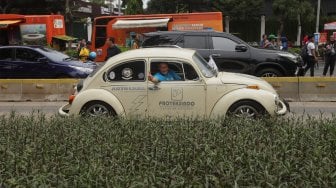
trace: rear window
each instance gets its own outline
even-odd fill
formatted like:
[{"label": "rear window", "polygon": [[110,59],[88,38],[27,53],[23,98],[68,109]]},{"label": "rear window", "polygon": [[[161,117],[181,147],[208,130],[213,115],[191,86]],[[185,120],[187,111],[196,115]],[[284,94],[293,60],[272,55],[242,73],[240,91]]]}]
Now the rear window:
[{"label": "rear window", "polygon": [[179,36],[180,35],[156,35],[154,36],[149,36],[145,38],[145,40],[142,45],[143,47],[158,46],[171,45],[175,45]]}]

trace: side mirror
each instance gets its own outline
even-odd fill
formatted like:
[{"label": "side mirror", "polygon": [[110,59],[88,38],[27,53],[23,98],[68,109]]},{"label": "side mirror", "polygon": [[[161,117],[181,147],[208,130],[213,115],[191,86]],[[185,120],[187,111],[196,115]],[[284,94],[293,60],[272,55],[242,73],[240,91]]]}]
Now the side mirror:
[{"label": "side mirror", "polygon": [[245,52],[249,49],[248,48],[245,44],[238,44],[237,46],[236,44],[235,51],[240,52]]},{"label": "side mirror", "polygon": [[43,58],[39,58],[36,60],[40,63],[45,63],[46,64],[50,61],[45,57],[41,57]]}]

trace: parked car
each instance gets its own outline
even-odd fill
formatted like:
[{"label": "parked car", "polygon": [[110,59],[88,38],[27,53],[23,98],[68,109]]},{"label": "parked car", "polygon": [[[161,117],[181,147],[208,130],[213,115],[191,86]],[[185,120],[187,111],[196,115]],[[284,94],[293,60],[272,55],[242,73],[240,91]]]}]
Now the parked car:
[{"label": "parked car", "polygon": [[143,34],[145,35],[145,39],[142,45],[143,48],[162,46],[168,46],[172,45],[176,47],[195,49],[199,53],[207,60],[208,60],[211,54],[220,71],[234,72],[248,74],[263,77],[273,77],[292,76],[296,76],[298,70],[302,62],[301,58],[297,55],[282,51],[271,50],[255,48],[247,44],[247,43],[235,36],[227,33],[211,31],[162,31]]},{"label": "parked car", "polygon": [[[120,54],[109,59],[101,68],[77,85],[77,90],[75,94],[69,97],[69,103],[59,109],[59,114],[63,116],[76,115],[82,114],[92,116],[111,115],[126,116],[159,117],[207,117],[215,118],[230,113],[239,117],[256,117],[268,114],[271,115],[283,115],[289,110],[289,106],[280,98],[272,86],[262,79],[253,76],[235,73],[219,72],[214,69],[194,50],[171,48],[145,48],[143,49],[133,50]],[[155,84],[149,80],[148,76],[158,73],[158,66],[163,63],[168,64],[170,70],[175,72],[181,80],[163,81]]]},{"label": "parked car", "polygon": [[96,65],[92,63],[88,64],[83,63],[79,61],[73,59],[66,55],[62,53],[45,47],[39,46],[2,46],[0,49],[0,78],[85,78],[95,69]]}]

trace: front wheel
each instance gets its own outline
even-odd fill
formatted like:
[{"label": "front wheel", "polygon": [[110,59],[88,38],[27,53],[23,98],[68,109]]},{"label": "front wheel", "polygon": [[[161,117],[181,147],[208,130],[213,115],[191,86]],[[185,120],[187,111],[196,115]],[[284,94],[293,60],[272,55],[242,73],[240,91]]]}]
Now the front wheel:
[{"label": "front wheel", "polygon": [[84,105],[84,106],[81,111],[81,115],[85,116],[94,117],[100,117],[115,116],[116,114],[114,110],[113,110],[111,106],[104,102],[98,101],[93,101]]},{"label": "front wheel", "polygon": [[240,101],[234,104],[230,107],[228,111],[230,115],[241,118],[249,118],[253,119],[266,115],[266,111],[265,110],[259,103],[253,101],[249,101],[247,100],[245,101]]},{"label": "front wheel", "polygon": [[273,68],[265,68],[267,69],[263,69],[257,72],[257,76],[260,77],[280,77],[284,76],[281,72]]}]

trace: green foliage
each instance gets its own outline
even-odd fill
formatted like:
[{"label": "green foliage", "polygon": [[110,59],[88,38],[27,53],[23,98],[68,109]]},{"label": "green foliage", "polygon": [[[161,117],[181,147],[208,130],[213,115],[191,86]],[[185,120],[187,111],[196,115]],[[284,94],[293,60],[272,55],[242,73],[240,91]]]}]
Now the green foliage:
[{"label": "green foliage", "polygon": [[314,17],[314,9],[311,3],[311,1],[307,0],[274,0],[272,5],[274,14],[278,16],[281,19],[289,19],[296,20],[298,15],[302,15],[300,16],[305,19],[302,19],[306,21],[311,21]]},{"label": "green foliage", "polygon": [[74,58],[78,58],[78,51],[75,49],[67,49],[64,53],[69,56]]},{"label": "green foliage", "polygon": [[200,121],[194,120],[184,120],[168,121],[156,119],[151,120],[98,118],[94,119],[76,118],[63,118],[53,117],[48,119],[42,115],[35,115],[22,117],[13,114],[8,117],[0,116],[0,187],[7,187],[240,187],[336,187],[336,181],[336,118],[328,119],[262,119],[253,121],[233,119]]},{"label": "green foliage", "polygon": [[211,11],[213,10],[212,1],[210,0],[168,0],[170,1],[164,0],[150,0],[148,3],[147,12],[152,14],[157,13],[182,13],[198,11]]},{"label": "green foliage", "polygon": [[131,15],[142,14],[143,12],[143,4],[142,0],[128,0],[127,3],[127,4],[125,12],[127,15]]},{"label": "green foliage", "polygon": [[294,48],[289,48],[288,51],[292,53],[300,54],[301,52],[301,48],[297,47],[292,47]]},{"label": "green foliage", "polygon": [[121,52],[124,52],[130,50],[130,48],[122,46],[117,46],[120,48]]},{"label": "green foliage", "polygon": [[239,19],[244,19],[259,18],[261,10],[263,7],[264,0],[238,0],[240,1],[234,0],[219,0],[217,1],[213,1],[212,3],[214,7],[218,10],[222,11],[226,17],[228,14],[232,20]]}]

